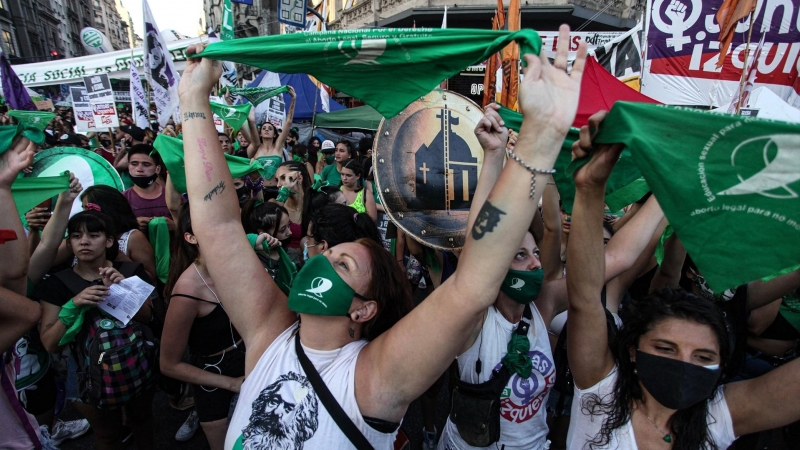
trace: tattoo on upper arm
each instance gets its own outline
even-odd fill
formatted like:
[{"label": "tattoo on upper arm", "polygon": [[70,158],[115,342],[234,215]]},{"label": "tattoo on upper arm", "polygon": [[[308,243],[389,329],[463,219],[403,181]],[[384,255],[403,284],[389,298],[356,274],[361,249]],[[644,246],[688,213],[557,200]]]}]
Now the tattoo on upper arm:
[{"label": "tattoo on upper arm", "polygon": [[206,119],[205,113],[203,112],[194,112],[190,111],[188,112],[184,112],[183,115],[183,120],[186,121],[196,118],[199,118]]},{"label": "tattoo on upper arm", "polygon": [[216,186],[204,197],[204,201],[208,201],[211,200],[214,195],[219,194],[223,192],[225,188],[225,185],[223,181],[219,181],[221,182]]},{"label": "tattoo on upper arm", "polygon": [[495,207],[487,200],[479,212],[472,229],[472,238],[479,241],[486,233],[492,232],[499,222],[502,215],[506,215],[505,212]]}]

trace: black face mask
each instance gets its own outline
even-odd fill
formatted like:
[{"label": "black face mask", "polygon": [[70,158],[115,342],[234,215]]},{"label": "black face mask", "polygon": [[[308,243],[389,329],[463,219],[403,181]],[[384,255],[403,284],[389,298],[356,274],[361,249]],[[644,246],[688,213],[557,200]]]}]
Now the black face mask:
[{"label": "black face mask", "polygon": [[250,190],[245,184],[241,187],[236,189],[236,193],[239,200],[240,205],[244,204],[250,197]]},{"label": "black face mask", "polygon": [[100,142],[103,147],[107,147],[111,145],[111,141],[109,140],[101,140]]},{"label": "black face mask", "polygon": [[154,173],[153,175],[149,176],[141,176],[143,177],[135,176],[130,176],[132,182],[137,186],[141,188],[146,188],[152,185],[155,181],[158,175]]},{"label": "black face mask", "polygon": [[639,379],[644,387],[660,404],[667,408],[675,410],[683,410],[699,402],[710,398],[713,394],[721,373],[719,368],[709,368],[647,353],[637,350],[635,364]]}]

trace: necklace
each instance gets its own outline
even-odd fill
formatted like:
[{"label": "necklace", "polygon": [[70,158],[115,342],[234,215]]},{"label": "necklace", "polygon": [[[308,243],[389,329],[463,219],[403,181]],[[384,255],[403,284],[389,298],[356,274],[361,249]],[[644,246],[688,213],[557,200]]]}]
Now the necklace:
[{"label": "necklace", "polygon": [[[664,433],[658,425],[642,410],[641,406],[641,404],[639,409],[643,412],[642,413],[648,420],[657,430],[660,433]],[[665,442],[670,443],[672,442],[672,438],[670,433],[666,433],[662,438]]]}]

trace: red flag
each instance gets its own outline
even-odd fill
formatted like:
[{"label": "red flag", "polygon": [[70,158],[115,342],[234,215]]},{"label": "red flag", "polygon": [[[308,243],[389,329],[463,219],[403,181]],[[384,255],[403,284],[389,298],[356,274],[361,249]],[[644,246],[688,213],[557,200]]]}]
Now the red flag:
[{"label": "red flag", "polygon": [[[484,81],[484,93],[482,105],[484,107],[489,104],[496,101],[496,73],[499,66],[499,54],[492,54],[486,62]],[[494,15],[492,29],[495,30],[499,29],[498,22],[498,12]]]},{"label": "red flag", "polygon": [[[510,43],[503,51],[502,65],[503,69],[503,84],[501,100],[501,104],[513,110],[517,110],[517,102],[519,82],[519,46],[515,43]],[[511,0],[509,6],[507,27],[509,31],[516,31],[520,29],[520,7],[519,0]]]},{"label": "red flag", "polygon": [[716,68],[720,68],[723,64],[734,35],[736,23],[755,10],[757,0],[724,0],[716,15],[716,19],[720,27],[720,33],[719,37],[720,47],[720,53]]}]

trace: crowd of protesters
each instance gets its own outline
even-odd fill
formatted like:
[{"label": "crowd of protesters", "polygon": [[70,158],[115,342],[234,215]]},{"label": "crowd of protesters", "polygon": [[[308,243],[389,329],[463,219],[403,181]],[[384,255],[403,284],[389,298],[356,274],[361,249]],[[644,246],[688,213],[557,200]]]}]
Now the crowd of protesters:
[{"label": "crowd of protesters", "polygon": [[[330,141],[313,136],[304,143],[291,125],[295,99],[293,90],[284,128],[257,122],[253,113],[241,130],[216,131],[207,99],[221,72],[217,62],[189,58],[180,87],[182,123],[157,124],[140,129],[123,108],[119,128],[83,135],[76,132],[71,109],[59,109],[40,147],[21,136],[0,153],[0,261],[0,351],[4,357],[0,398],[0,449],[55,448],[92,430],[95,449],[116,449],[132,438],[139,449],[155,449],[153,396],[164,390],[172,408],[188,414],[174,439],[185,442],[201,429],[211,449],[258,449],[401,448],[406,439],[399,427],[411,403],[419,399],[424,427],[420,444],[424,449],[720,449],[793,448],[800,442],[800,361],[795,361],[800,329],[800,270],[765,281],[754,281],[721,293],[712,291],[675,234],[662,240],[667,222],[655,196],[648,195],[618,213],[604,207],[605,184],[623,148],[591,142],[606,113],[594,114],[573,147],[573,156],[589,161],[574,173],[575,199],[569,212],[562,203],[551,170],[575,115],[586,51],[583,43],[567,75],[567,27],[562,27],[556,59],[529,57],[518,100],[525,119],[519,134],[510,132],[492,105],[475,128],[484,160],[469,214],[465,247],[452,253],[428,247],[393,226],[377,227],[386,217],[374,179],[371,139]],[[55,201],[17,214],[11,184],[30,170],[36,152],[52,147],[71,147],[95,153],[120,173],[126,190],[104,185],[84,186],[76,176]],[[98,309],[120,282],[133,276],[156,288],[127,324]],[[157,134],[183,139],[186,189],[179,189],[158,153]],[[259,163],[263,170],[233,179],[223,153]],[[446,422],[436,421],[437,400],[447,385]],[[69,404],[84,418],[68,421],[58,418]],[[84,210],[69,216],[76,199]],[[2,114],[0,126],[14,121]]]}]

